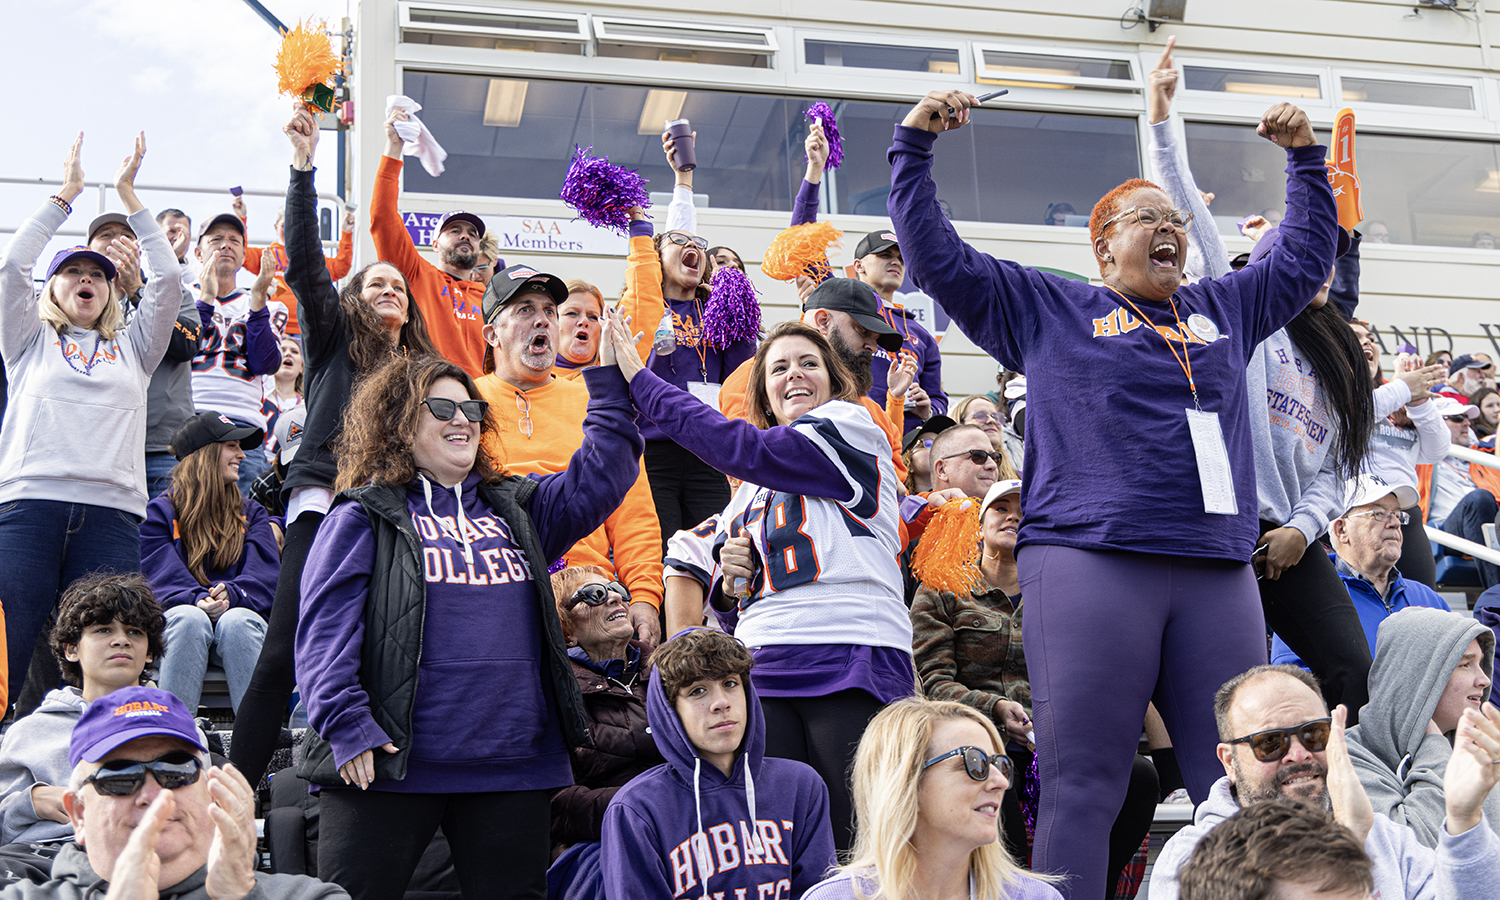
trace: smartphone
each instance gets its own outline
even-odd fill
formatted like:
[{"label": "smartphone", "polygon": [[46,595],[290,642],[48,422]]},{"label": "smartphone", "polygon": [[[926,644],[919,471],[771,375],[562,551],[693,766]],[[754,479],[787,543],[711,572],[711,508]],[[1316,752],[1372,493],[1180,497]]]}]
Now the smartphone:
[{"label": "smartphone", "polygon": [[1255,549],[1250,560],[1252,567],[1255,572],[1257,580],[1263,579],[1264,575],[1265,565],[1268,554],[1268,544],[1262,544]]}]

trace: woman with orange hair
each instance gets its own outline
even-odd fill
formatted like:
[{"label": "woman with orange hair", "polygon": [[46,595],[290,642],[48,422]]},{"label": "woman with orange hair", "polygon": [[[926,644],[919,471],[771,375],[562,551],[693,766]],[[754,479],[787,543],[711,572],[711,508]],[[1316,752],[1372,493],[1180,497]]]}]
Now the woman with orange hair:
[{"label": "woman with orange hair", "polygon": [[[1323,158],[1305,113],[1285,103],[1268,110],[1256,131],[1287,151],[1287,211],[1277,246],[1266,259],[1217,280],[1182,284],[1191,214],[1173,208],[1166,193],[1152,183],[1132,178],[1098,201],[1089,223],[1103,284],[1070,281],[980,253],[963,242],[940,211],[931,174],[935,138],[968,122],[976,99],[960,90],[928,93],[895,129],[889,209],[913,279],[940,302],[967,336],[1009,369],[1027,373],[1028,400],[1023,501],[1027,514],[1016,543],[1020,582],[1029,604],[1022,632],[1030,668],[1041,791],[1033,859],[1037,870],[1069,873],[1064,894],[1094,900],[1105,892],[1108,833],[1123,800],[1146,706],[1154,700],[1172,737],[1189,792],[1201,801],[1220,771],[1212,698],[1219,684],[1266,659],[1264,620],[1250,558],[1259,532],[1245,368],[1255,347],[1306,308],[1332,268],[1338,225]],[[1113,383],[1126,370],[1130,383],[1086,418],[1074,414],[1077,383]],[[1100,704],[1099,686],[1109,685],[1109,703]]]}]

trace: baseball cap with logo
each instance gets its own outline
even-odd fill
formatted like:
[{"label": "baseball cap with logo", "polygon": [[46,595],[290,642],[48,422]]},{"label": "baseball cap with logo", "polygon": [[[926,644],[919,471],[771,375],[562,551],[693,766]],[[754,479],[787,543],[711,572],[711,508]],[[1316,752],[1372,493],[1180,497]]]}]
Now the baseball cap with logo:
[{"label": "baseball cap with logo", "polygon": [[264,430],[251,426],[238,424],[223,414],[213,411],[205,411],[189,419],[175,431],[168,445],[179,462],[203,447],[219,442],[238,441],[247,452],[260,446],[264,438]]},{"label": "baseball cap with logo", "polygon": [[75,767],[82,761],[96,762],[123,744],[141,737],[162,736],[179,738],[201,751],[207,751],[200,738],[193,718],[181,700],[167,691],[145,687],[127,687],[99,698],[88,705],[73,728],[69,748],[69,765]]},{"label": "baseball cap with logo", "polygon": [[857,246],[854,255],[856,259],[860,259],[871,254],[878,253],[889,247],[898,246],[898,241],[894,232],[888,228],[868,233],[861,240]]},{"label": "baseball cap with logo", "polygon": [[1014,479],[997,481],[992,484],[985,495],[981,509],[981,515],[998,500],[1011,495],[1019,495],[1022,489],[1022,481]]},{"label": "baseball cap with logo", "polygon": [[880,314],[878,297],[869,286],[855,279],[843,278],[829,278],[817,286],[808,297],[803,306],[804,311],[823,309],[846,312],[858,323],[877,335],[877,344],[886,351],[893,352],[900,350],[904,339]]},{"label": "baseball cap with logo", "polygon": [[1441,417],[1454,417],[1462,415],[1470,419],[1478,418],[1479,412],[1478,407],[1468,402],[1466,398],[1456,398],[1450,394],[1439,392],[1434,392],[1432,403]]},{"label": "baseball cap with logo", "polygon": [[302,441],[305,427],[306,405],[304,402],[291,411],[278,416],[276,425],[273,431],[277,447],[278,458],[282,466],[287,466],[294,458]]},{"label": "baseball cap with logo", "polygon": [[482,238],[486,232],[486,226],[482,219],[476,214],[461,210],[454,210],[443,214],[438,220],[432,234],[432,243],[435,244],[438,237],[450,222],[459,221],[470,223],[476,230],[477,236]]},{"label": "baseball cap with logo", "polygon": [[81,257],[99,265],[103,270],[107,280],[113,280],[116,275],[116,269],[113,263],[106,257],[83,246],[76,246],[59,251],[53,258],[46,270],[44,281],[50,279],[56,272],[60,268],[70,260]]},{"label": "baseball cap with logo", "polygon": [[1419,496],[1415,488],[1407,485],[1392,485],[1379,476],[1367,473],[1350,479],[1346,482],[1347,502],[1347,509],[1352,509],[1378,501],[1388,494],[1394,494],[1400,508],[1404,509],[1419,505]]},{"label": "baseball cap with logo", "polygon": [[504,306],[522,293],[523,289],[532,286],[549,295],[558,304],[564,303],[569,295],[566,284],[557,276],[541,272],[526,264],[517,264],[495,274],[488,283],[482,302],[482,312],[486,323],[491,322]]}]

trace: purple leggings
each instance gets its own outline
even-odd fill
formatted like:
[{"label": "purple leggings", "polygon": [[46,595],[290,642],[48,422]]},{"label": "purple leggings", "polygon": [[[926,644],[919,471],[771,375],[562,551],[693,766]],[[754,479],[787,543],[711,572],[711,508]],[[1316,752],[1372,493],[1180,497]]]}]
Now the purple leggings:
[{"label": "purple leggings", "polygon": [[1203,801],[1223,769],[1217,758],[1213,695],[1226,680],[1267,660],[1266,634],[1257,583],[1248,564],[1219,560],[1032,544],[1023,547],[1017,559],[1024,603],[1023,634],[1032,694],[1041,791],[1033,854],[1035,870],[1072,876],[1058,888],[1068,897],[1093,900],[1106,896],[1108,836],[1123,803],[1148,703],[1154,701],[1171,736],[1187,788],[1195,803]]}]

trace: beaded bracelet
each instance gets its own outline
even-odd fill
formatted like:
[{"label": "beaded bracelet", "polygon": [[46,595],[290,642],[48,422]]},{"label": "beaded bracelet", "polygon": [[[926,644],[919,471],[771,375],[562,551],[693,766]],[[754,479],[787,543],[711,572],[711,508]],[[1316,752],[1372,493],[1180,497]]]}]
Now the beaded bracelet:
[{"label": "beaded bracelet", "polygon": [[67,215],[71,215],[72,211],[71,205],[59,196],[53,195],[48,199]]}]

